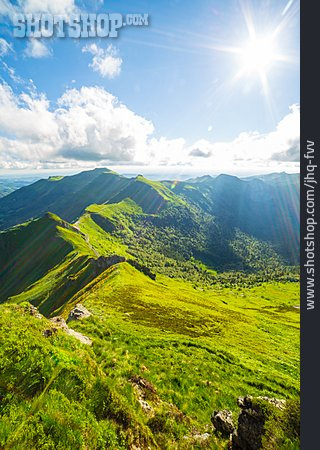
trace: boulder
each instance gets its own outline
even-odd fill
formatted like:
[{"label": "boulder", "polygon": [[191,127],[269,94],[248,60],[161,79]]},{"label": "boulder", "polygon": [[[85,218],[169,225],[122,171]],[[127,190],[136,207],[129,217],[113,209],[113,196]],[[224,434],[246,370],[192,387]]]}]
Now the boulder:
[{"label": "boulder", "polygon": [[91,316],[91,313],[81,304],[77,304],[75,308],[73,308],[68,317],[67,322],[69,322],[73,320],[80,320]]},{"label": "boulder", "polygon": [[265,414],[265,410],[262,403],[266,402],[283,411],[286,405],[286,401],[273,398],[263,397],[258,397],[254,398],[250,396],[245,397],[239,397],[237,402],[241,409],[241,412],[238,419],[238,426],[237,431],[234,432],[232,436],[232,449],[237,450],[257,450],[261,448],[262,444],[262,438],[264,431],[264,427],[265,423],[268,419]]},{"label": "boulder", "polygon": [[37,308],[31,304],[25,307],[25,311],[29,313],[30,315],[36,317],[34,318],[42,319],[43,317],[39,312]]},{"label": "boulder", "polygon": [[217,432],[221,433],[222,436],[228,437],[235,431],[235,427],[233,422],[232,413],[231,411],[227,410],[223,410],[221,411],[214,411],[211,418],[211,421],[213,425]]},{"label": "boulder", "polygon": [[81,333],[69,328],[66,322],[62,317],[58,316],[57,316],[49,320],[56,326],[56,327],[62,330],[67,334],[74,337],[80,341],[81,343],[92,346],[92,342],[91,339]]}]

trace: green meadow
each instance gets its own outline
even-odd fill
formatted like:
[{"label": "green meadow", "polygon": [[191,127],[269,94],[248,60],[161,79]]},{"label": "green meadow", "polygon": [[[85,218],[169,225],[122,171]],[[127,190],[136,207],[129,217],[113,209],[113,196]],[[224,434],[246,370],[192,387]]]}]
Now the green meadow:
[{"label": "green meadow", "polygon": [[[297,267],[287,264],[279,246],[230,225],[225,215],[222,221],[190,202],[185,195],[180,197],[163,184],[137,177],[129,182],[108,171],[106,177],[112,181],[113,202],[86,204],[91,194],[103,196],[97,186],[87,191],[71,209],[72,223],[51,212],[0,232],[0,449],[30,450],[125,449],[228,449],[229,441],[214,431],[210,418],[214,410],[231,409],[236,423],[240,410],[236,398],[247,395],[273,397],[287,400],[293,411],[297,410],[299,402],[299,312],[299,275]],[[272,412],[265,430],[262,448],[269,450],[300,448],[296,425]],[[59,315],[65,320],[79,302],[92,314],[88,317],[68,322],[69,328],[89,338],[93,345],[86,345],[56,325],[51,319]],[[66,178],[55,177],[47,181],[56,190]],[[55,198],[56,210],[64,206],[65,196],[61,203]],[[43,191],[45,196],[51,199],[52,191]],[[89,184],[94,174],[85,173]],[[102,183],[104,173],[95,174]],[[31,187],[27,191],[30,198],[34,195]],[[43,183],[38,183],[37,190],[43,190]]]}]

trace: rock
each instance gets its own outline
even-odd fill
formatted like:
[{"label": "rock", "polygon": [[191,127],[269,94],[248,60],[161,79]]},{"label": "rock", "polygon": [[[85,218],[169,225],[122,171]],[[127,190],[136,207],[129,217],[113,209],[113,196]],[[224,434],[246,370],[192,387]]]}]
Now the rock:
[{"label": "rock", "polygon": [[151,400],[156,400],[156,390],[154,386],[147,380],[137,375],[135,375],[129,379],[132,384],[137,394],[138,400],[140,404],[143,411],[150,416],[154,416],[154,408],[148,403],[146,399]]},{"label": "rock", "polygon": [[152,406],[145,400],[144,400],[141,398],[138,399],[138,400],[141,406],[142,410],[146,413],[150,415],[154,415],[154,410]]},{"label": "rock", "polygon": [[202,442],[207,440],[212,436],[209,433],[206,432],[202,434],[195,434],[194,433],[193,438],[195,441]]},{"label": "rock", "polygon": [[270,403],[275,407],[282,410],[286,407],[286,401],[273,398],[263,397],[258,397],[254,398],[250,396],[239,397],[237,402],[241,409],[241,412],[238,419],[238,426],[237,431],[232,434],[232,449],[249,450],[257,450],[261,448],[262,444],[262,438],[264,431],[264,427],[265,423],[268,418],[265,415],[263,408],[261,408],[261,401]]},{"label": "rock", "polygon": [[233,422],[232,413],[232,412],[227,410],[224,410],[220,411],[214,411],[211,418],[211,421],[217,432],[221,433],[223,436],[227,437],[235,431],[235,427]]},{"label": "rock", "polygon": [[79,332],[77,332],[72,329],[68,328],[68,330],[66,330],[67,334],[68,334],[74,337],[80,341],[82,343],[86,345],[92,345],[92,343],[91,339]]},{"label": "rock", "polygon": [[67,323],[73,320],[79,320],[90,317],[91,315],[90,311],[89,311],[81,304],[77,304],[72,310],[69,315],[67,321]]},{"label": "rock", "polygon": [[116,264],[125,262],[126,258],[122,256],[116,255],[112,255],[108,257],[102,256],[101,256],[96,259],[94,258],[90,258],[90,261],[97,275],[108,269],[110,267]]},{"label": "rock", "polygon": [[47,329],[42,332],[43,336],[46,337],[50,337],[55,333],[57,332],[57,328],[50,328],[52,329]]},{"label": "rock", "polygon": [[194,442],[192,443],[197,443],[201,445],[203,443],[208,440],[211,436],[212,435],[206,432],[202,434],[196,432],[191,435],[187,435],[183,436],[183,439],[190,441]]},{"label": "rock", "polygon": [[142,389],[144,390],[142,391],[148,392],[154,394],[156,393],[156,390],[154,386],[147,380],[138,375],[134,375],[128,380],[133,384],[137,386]]},{"label": "rock", "polygon": [[127,262],[136,269],[153,280],[156,280],[156,274],[152,272],[149,268],[139,263],[135,260],[131,259],[128,259]]},{"label": "rock", "polygon": [[50,319],[50,322],[54,323],[57,327],[62,329],[64,330],[68,329],[68,327],[65,320],[60,316],[57,316]]},{"label": "rock", "polygon": [[49,320],[53,323],[59,328],[66,332],[69,335],[74,337],[84,344],[88,345],[92,345],[92,343],[91,339],[85,336],[81,333],[69,328],[66,322],[62,317],[58,316],[57,316]]},{"label": "rock", "polygon": [[25,309],[25,310],[30,313],[29,314],[35,317],[35,318],[42,319],[43,317],[39,312],[37,308],[34,306],[30,304],[31,305],[28,305]]}]

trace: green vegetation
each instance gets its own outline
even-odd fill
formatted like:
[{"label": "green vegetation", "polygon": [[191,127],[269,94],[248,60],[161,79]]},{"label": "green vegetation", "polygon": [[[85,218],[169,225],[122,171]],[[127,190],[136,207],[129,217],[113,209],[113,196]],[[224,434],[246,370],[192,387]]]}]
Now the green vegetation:
[{"label": "green vegetation", "polygon": [[[1,357],[2,420],[1,445],[10,444],[12,448],[41,448],[39,441],[48,433],[47,448],[60,448],[62,441],[64,448],[127,448],[138,443],[144,448],[197,448],[193,442],[194,429],[198,433],[211,432],[210,415],[214,409],[230,408],[237,413],[236,398],[246,393],[296,399],[299,394],[299,312],[295,307],[299,301],[298,284],[271,283],[250,289],[234,290],[218,287],[196,291],[191,283],[158,276],[156,283],[124,262],[110,268],[77,294],[75,303],[81,302],[93,313],[90,318],[72,323],[72,327],[94,340],[92,350],[59,331],[46,339],[41,333],[51,326],[45,319],[37,319],[29,315],[27,306],[5,305],[1,307],[1,338],[4,345]],[[151,408],[151,412],[145,411],[139,402],[140,392],[133,380],[140,377],[151,383],[143,391],[143,398]],[[206,444],[207,448],[226,448],[223,440],[213,434]],[[60,312],[66,317],[72,305]],[[18,420],[23,422],[23,430],[16,425]]]},{"label": "green vegetation", "polygon": [[281,410],[269,403],[259,399],[255,399],[253,407],[261,411],[266,420],[264,427],[264,433],[262,437],[262,447],[267,450],[287,449],[298,450],[300,449],[300,403],[299,399],[291,399],[287,401],[287,405],[285,409]]},{"label": "green vegetation", "polygon": [[[299,270],[288,263],[295,261],[273,235],[295,227],[294,219],[289,217],[288,222],[274,221],[270,236],[265,234],[270,223],[244,213],[241,205],[248,203],[247,212],[260,200],[268,214],[273,214],[277,207],[270,198],[272,183],[287,193],[287,183],[280,183],[278,178],[242,181],[232,177],[204,177],[183,183],[149,181],[141,176],[129,180],[103,168],[71,177],[54,177],[37,183],[9,196],[12,202],[0,200],[0,220],[5,228],[21,218],[28,221],[0,233],[0,448],[7,449],[199,449],[228,449],[228,442],[213,432],[210,420],[213,410],[231,409],[236,419],[239,412],[237,397],[246,395],[274,397],[288,400],[288,408],[281,413],[265,405],[266,420],[263,449],[289,448],[296,449],[298,445],[299,352]],[[67,321],[70,311],[80,302],[90,311],[91,316],[68,324],[71,329],[91,339],[92,346],[85,345],[48,319],[59,315]],[[267,200],[250,190],[251,183],[258,183]],[[31,220],[29,208],[34,202],[33,213],[42,217]],[[42,317],[37,314],[30,304],[37,307]],[[286,195],[278,193],[283,203]]]}]

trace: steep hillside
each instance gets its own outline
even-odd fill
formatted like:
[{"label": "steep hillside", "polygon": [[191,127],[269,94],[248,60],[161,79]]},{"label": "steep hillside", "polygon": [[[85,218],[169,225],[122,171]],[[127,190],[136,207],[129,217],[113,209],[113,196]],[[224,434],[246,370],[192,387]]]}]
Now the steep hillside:
[{"label": "steep hillside", "polygon": [[264,241],[272,242],[280,253],[292,264],[298,264],[299,260],[299,178],[297,174],[292,175],[284,174],[273,174],[264,176],[242,179],[224,174],[214,178],[209,176],[202,177],[183,182],[174,183],[165,181],[166,186],[170,187],[176,194],[183,197],[193,204],[199,206],[208,213],[214,215],[223,226],[238,228],[242,231]]},{"label": "steep hillside", "polygon": [[41,277],[51,268],[63,260],[66,255],[72,251],[72,245],[61,237],[58,230],[60,226],[64,226],[63,222],[51,214],[48,214],[40,219],[14,227],[7,232],[0,232],[0,274],[1,294],[0,301],[4,301],[8,296],[22,291],[29,285]]},{"label": "steep hillside", "polygon": [[[46,444],[47,448],[90,448],[131,449],[164,448],[177,449],[208,448],[227,449],[228,440],[214,433],[210,421],[213,410],[228,408],[238,415],[237,397],[248,393],[297,401],[299,393],[299,312],[295,307],[299,300],[298,284],[277,284],[267,283],[252,289],[229,289],[218,287],[207,289],[195,289],[192,283],[174,280],[161,275],[155,282],[126,263],[111,266],[77,294],[73,303],[60,313],[67,319],[71,307],[80,302],[90,311],[91,317],[69,323],[73,329],[90,338],[94,344],[89,348],[45,319],[37,318],[27,304],[0,306],[0,334],[2,344],[0,356],[1,379],[0,445],[5,448],[40,448]],[[274,429],[277,448],[298,448],[297,436],[281,430],[281,423]]]},{"label": "steep hillside", "polygon": [[20,189],[5,197],[0,200],[0,229],[5,229],[30,219],[40,217],[48,211],[58,215],[63,219],[72,222],[78,218],[90,204],[96,203],[100,204],[108,202],[116,203],[126,198],[130,197],[148,213],[155,213],[159,211],[169,202],[173,201],[177,203],[181,202],[172,192],[160,183],[148,181],[141,176],[131,179],[117,174],[107,169],[97,169],[72,176],[60,177],[51,177],[46,180],[40,180],[33,184]]},{"label": "steep hillside", "polygon": [[[49,213],[43,217],[12,228],[5,232],[0,232],[0,302],[4,302],[10,297],[14,296],[26,291],[26,297],[32,302],[33,292],[38,292],[42,299],[46,298],[51,304],[58,298],[61,303],[73,287],[75,293],[83,283],[79,280],[88,276],[88,266],[92,265],[97,255],[88,242],[87,237],[74,227],[53,214]],[[78,282],[72,282],[72,275],[74,279]],[[59,285],[61,289],[57,291]]]},{"label": "steep hillside", "polygon": [[[213,178],[208,176],[182,183],[152,182],[140,176],[129,179],[104,169],[82,173],[74,177],[54,177],[21,189],[1,200],[3,229],[20,217],[35,215],[39,217],[0,232],[0,448],[13,450],[40,448],[133,450],[139,449],[228,449],[229,438],[216,433],[210,423],[213,410],[227,409],[233,412],[235,422],[239,413],[237,398],[248,394],[286,400],[286,409],[280,421],[272,415],[272,448],[299,449],[299,274],[293,267],[286,267],[285,251],[272,236],[294,226],[295,209],[289,209],[297,201],[292,185],[278,178],[245,180],[224,176]],[[63,213],[63,219],[47,210],[51,207]]]}]

